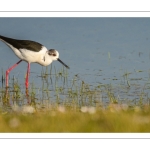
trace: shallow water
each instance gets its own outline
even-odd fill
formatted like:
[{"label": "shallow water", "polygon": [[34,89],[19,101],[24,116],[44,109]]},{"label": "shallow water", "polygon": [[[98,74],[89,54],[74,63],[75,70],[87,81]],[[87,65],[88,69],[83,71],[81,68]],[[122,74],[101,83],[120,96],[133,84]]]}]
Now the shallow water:
[{"label": "shallow water", "polygon": [[[148,100],[149,94],[149,82],[150,72],[149,68],[150,56],[150,18],[0,18],[0,34],[6,36],[18,39],[24,39],[33,40],[41,43],[48,48],[54,48],[58,50],[60,54],[60,59],[66,63],[71,68],[68,71],[67,84],[64,88],[72,86],[72,82],[76,76],[79,85],[83,82],[87,84],[92,88],[105,85],[111,85],[112,91],[119,100],[133,100],[135,103],[142,95],[144,99]],[[40,88],[48,86],[48,89],[55,90],[55,78],[52,83],[49,77],[48,83],[41,78],[42,67],[37,64],[31,64],[31,70],[30,83],[34,83],[34,86]],[[13,53],[4,43],[0,42],[1,59],[0,60],[0,68],[4,71],[19,60]],[[15,76],[19,83],[24,89],[24,79],[27,66],[27,62],[23,62],[10,73],[10,80]],[[53,66],[52,74],[54,74],[60,70],[61,70],[62,66],[59,62],[53,62],[52,66]],[[58,85],[62,86],[64,82],[60,80]],[[105,93],[104,91],[103,99],[105,99]],[[61,97],[65,99],[65,94]],[[56,93],[50,95],[53,97]],[[50,72],[50,65],[48,69]],[[101,88],[102,92],[103,88]]]}]

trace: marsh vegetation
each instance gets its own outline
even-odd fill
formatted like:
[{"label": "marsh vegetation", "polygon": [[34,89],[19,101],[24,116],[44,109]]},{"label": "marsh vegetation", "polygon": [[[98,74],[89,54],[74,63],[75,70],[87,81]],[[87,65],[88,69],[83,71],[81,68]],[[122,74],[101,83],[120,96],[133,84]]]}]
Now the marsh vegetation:
[{"label": "marsh vegetation", "polygon": [[149,80],[147,80],[144,86],[135,81],[142,80],[141,78],[130,78],[130,73],[126,72],[123,74],[121,79],[112,79],[112,81],[116,80],[120,80],[120,84],[106,84],[98,83],[94,85],[89,84],[79,77],[81,76],[77,74],[70,77],[67,69],[63,68],[57,70],[52,64],[51,67],[43,68],[40,75],[36,76],[37,80],[41,80],[41,84],[37,86],[36,82],[30,81],[29,89],[24,89],[15,76],[10,77],[10,87],[6,89],[5,86],[5,79],[3,70],[1,80],[2,86],[0,90],[0,118],[1,122],[0,127],[0,132],[149,132],[150,119],[149,94]]}]

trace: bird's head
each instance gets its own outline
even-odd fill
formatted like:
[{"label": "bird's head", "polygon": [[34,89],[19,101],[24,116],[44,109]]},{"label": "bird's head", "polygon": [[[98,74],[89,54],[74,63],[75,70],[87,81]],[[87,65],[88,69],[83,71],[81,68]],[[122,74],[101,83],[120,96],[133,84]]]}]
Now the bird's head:
[{"label": "bird's head", "polygon": [[48,55],[50,56],[53,61],[56,60],[57,60],[65,66],[65,67],[69,69],[69,67],[63,62],[59,59],[59,52],[58,51],[54,49],[51,49],[47,51]]},{"label": "bird's head", "polygon": [[59,52],[58,51],[54,49],[51,49],[47,51],[48,55],[50,56],[53,61],[58,59],[59,57]]}]

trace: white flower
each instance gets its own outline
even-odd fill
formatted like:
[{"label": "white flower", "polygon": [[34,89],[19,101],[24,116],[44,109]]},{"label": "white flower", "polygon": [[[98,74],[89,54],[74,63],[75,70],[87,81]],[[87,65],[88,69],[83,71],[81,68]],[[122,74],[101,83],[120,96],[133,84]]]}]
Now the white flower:
[{"label": "white flower", "polygon": [[82,106],[81,108],[81,112],[85,113],[88,112],[88,107],[86,106]]},{"label": "white flower", "polygon": [[58,111],[64,113],[65,111],[65,107],[63,106],[58,106]]},{"label": "white flower", "polygon": [[94,114],[96,112],[96,108],[94,107],[90,107],[89,106],[88,111],[90,114]]},{"label": "white flower", "polygon": [[31,106],[23,106],[22,111],[24,113],[34,113],[35,112],[35,108]]},{"label": "white flower", "polygon": [[94,114],[96,112],[96,108],[95,107],[91,107],[83,106],[81,108],[81,112],[85,113],[89,112],[87,113]]}]

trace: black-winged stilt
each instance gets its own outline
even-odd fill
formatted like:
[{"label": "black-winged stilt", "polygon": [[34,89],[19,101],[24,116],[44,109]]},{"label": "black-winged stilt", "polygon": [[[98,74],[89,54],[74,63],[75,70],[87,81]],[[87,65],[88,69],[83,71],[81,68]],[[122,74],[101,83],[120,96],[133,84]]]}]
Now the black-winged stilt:
[{"label": "black-winged stilt", "polygon": [[48,50],[46,47],[39,43],[34,41],[26,40],[22,40],[14,39],[6,37],[0,35],[0,40],[2,41],[10,47],[14,52],[21,60],[20,60],[15,64],[7,70],[6,71],[6,87],[8,87],[8,78],[10,71],[16,67],[21,61],[26,61],[28,63],[26,79],[25,84],[26,88],[28,88],[29,82],[30,64],[31,63],[37,63],[43,66],[46,66],[52,63],[52,61],[57,60],[61,63],[67,68],[69,69],[69,67],[59,59],[59,54],[57,50],[53,49]]}]

